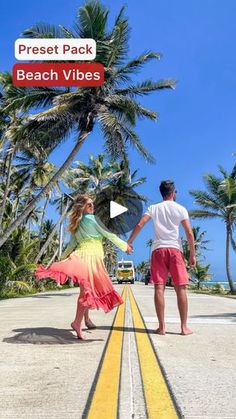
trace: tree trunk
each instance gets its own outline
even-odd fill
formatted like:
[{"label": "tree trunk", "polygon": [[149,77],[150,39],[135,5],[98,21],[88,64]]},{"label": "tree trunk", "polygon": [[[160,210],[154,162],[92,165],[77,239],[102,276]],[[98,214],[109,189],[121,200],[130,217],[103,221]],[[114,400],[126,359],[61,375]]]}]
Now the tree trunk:
[{"label": "tree trunk", "polygon": [[44,218],[46,210],[47,205],[49,200],[49,196],[51,195],[47,194],[43,208],[42,216],[40,222],[39,234],[37,235],[39,235],[39,239],[41,238],[43,226]]},{"label": "tree trunk", "polygon": [[57,222],[54,226],[48,237],[46,241],[40,250],[37,256],[34,261],[34,263],[37,263],[40,259],[42,256],[46,251],[49,245],[52,240],[57,228],[61,222],[62,222],[66,215],[68,211],[68,206],[67,204],[64,210],[59,218]]},{"label": "tree trunk", "polygon": [[29,218],[28,225],[28,239],[30,242],[31,236],[31,222]]},{"label": "tree trunk", "polygon": [[[58,255],[60,260],[62,254],[63,238],[63,220],[61,220],[59,227],[59,250]],[[63,201],[64,195],[63,193],[61,197],[60,209],[60,213],[62,216],[63,210]]]},{"label": "tree trunk", "polygon": [[227,224],[226,227],[226,271],[229,284],[231,293],[236,293],[236,286],[234,283],[230,270],[230,264],[229,257],[230,249],[230,245],[231,229],[230,224]]},{"label": "tree trunk", "polygon": [[55,251],[53,256],[49,262],[46,267],[47,268],[53,263],[55,259],[58,254],[59,249],[57,247],[56,251]]},{"label": "tree trunk", "polygon": [[91,131],[86,130],[81,132],[78,140],[75,146],[67,158],[64,163],[60,168],[49,181],[48,184],[43,187],[41,191],[27,206],[17,219],[12,222],[0,238],[0,248],[1,248],[13,231],[18,227],[19,227],[29,214],[33,211],[37,204],[44,195],[51,190],[52,187],[55,182],[58,181],[61,176],[73,161],[76,155],[80,149],[88,135],[89,135]]},{"label": "tree trunk", "polygon": [[9,155],[9,159],[7,173],[5,189],[1,206],[0,211],[0,234],[2,231],[2,222],[6,205],[7,198],[9,191],[10,180],[12,164],[15,148],[14,146],[13,148]]},{"label": "tree trunk", "polygon": [[14,221],[17,217],[18,211],[19,201],[20,199],[18,195],[17,198],[15,200],[16,202],[14,210]]}]

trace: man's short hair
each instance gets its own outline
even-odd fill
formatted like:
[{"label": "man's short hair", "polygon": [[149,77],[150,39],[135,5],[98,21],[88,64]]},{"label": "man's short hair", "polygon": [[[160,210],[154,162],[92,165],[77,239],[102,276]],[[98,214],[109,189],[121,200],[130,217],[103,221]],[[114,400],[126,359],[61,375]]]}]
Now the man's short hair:
[{"label": "man's short hair", "polygon": [[161,194],[163,198],[167,197],[172,194],[175,190],[175,186],[174,181],[170,180],[163,180],[160,184],[159,189]]}]

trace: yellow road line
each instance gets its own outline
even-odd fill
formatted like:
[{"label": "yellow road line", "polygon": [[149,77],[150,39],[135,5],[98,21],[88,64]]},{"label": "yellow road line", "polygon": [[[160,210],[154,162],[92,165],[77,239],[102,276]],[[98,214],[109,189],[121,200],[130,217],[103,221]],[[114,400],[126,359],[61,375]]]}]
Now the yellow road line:
[{"label": "yellow road line", "polygon": [[125,285],[122,296],[124,303],[118,307],[112,330],[107,344],[105,349],[105,353],[97,382],[91,404],[89,409],[87,419],[113,419],[117,418],[119,394],[120,374],[121,369],[122,347],[124,329],[123,331],[125,316],[125,306],[127,294],[127,289]]},{"label": "yellow road line", "polygon": [[143,320],[134,297],[133,293],[129,287],[128,289],[134,327],[136,329],[135,336],[136,334],[137,349],[140,363],[140,367],[146,404],[147,413],[149,419],[175,419],[179,417],[169,392],[155,353],[153,348]]}]

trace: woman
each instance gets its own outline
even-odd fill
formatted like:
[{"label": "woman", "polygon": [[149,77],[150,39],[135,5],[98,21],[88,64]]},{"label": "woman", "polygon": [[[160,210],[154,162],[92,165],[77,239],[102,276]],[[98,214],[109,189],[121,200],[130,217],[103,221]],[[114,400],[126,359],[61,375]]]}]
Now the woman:
[{"label": "woman", "polygon": [[97,309],[102,308],[106,313],[123,302],[121,297],[115,290],[104,265],[103,260],[104,256],[102,242],[102,238],[105,237],[125,252],[130,253],[133,248],[114,234],[109,232],[94,216],[94,208],[93,201],[89,195],[85,194],[79,196],[76,200],[70,216],[70,221],[68,229],[71,233],[70,241],[62,256],[62,260],[54,263],[48,268],[40,266],[36,269],[35,274],[38,279],[49,277],[55,279],[57,283],[64,284],[69,277],[76,283],[80,283],[80,294],[78,298],[76,315],[75,320],[71,323],[71,327],[75,330],[79,339],[84,339],[81,330],[81,324],[84,315],[86,325],[89,329],[95,327],[89,318],[88,313],[88,309]]}]

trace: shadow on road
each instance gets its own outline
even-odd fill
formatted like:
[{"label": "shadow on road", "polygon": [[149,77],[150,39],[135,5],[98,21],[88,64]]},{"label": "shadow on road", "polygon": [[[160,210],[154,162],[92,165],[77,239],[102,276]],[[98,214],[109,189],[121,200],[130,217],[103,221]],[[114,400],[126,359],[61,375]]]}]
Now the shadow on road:
[{"label": "shadow on road", "polygon": [[[14,329],[13,332],[18,332],[15,336],[4,338],[3,342],[15,344],[33,344],[40,345],[44,344],[51,345],[56,345],[81,344],[85,344],[91,342],[98,341],[102,341],[105,339],[92,339],[80,340],[73,334],[71,330],[64,329],[60,329],[49,327],[39,327],[37,328],[30,328]],[[151,329],[138,328],[128,327],[119,327],[101,326],[97,326],[96,330],[114,330],[126,333],[144,333],[155,334],[155,330]],[[179,333],[170,332],[166,332],[166,334],[173,334],[178,335]],[[82,329],[90,333],[92,332],[86,329]]]},{"label": "shadow on road", "polygon": [[[96,329],[103,330],[109,330],[111,329],[119,331],[124,331],[125,334],[126,332],[133,333],[142,333],[155,334],[158,336],[160,336],[161,335],[156,334],[155,329],[136,328],[130,327],[117,327],[101,326],[97,326]],[[180,335],[180,333],[172,332],[166,332],[166,334],[179,335]]]},{"label": "shadow on road", "polygon": [[103,339],[91,339],[81,340],[74,336],[72,332],[65,329],[60,329],[48,327],[41,327],[37,328],[14,329],[13,332],[21,332],[16,335],[12,337],[6,338],[3,339],[3,342],[17,344],[39,344],[37,345],[46,344],[52,345],[65,344],[85,344],[90,342],[99,341],[103,341]]}]

